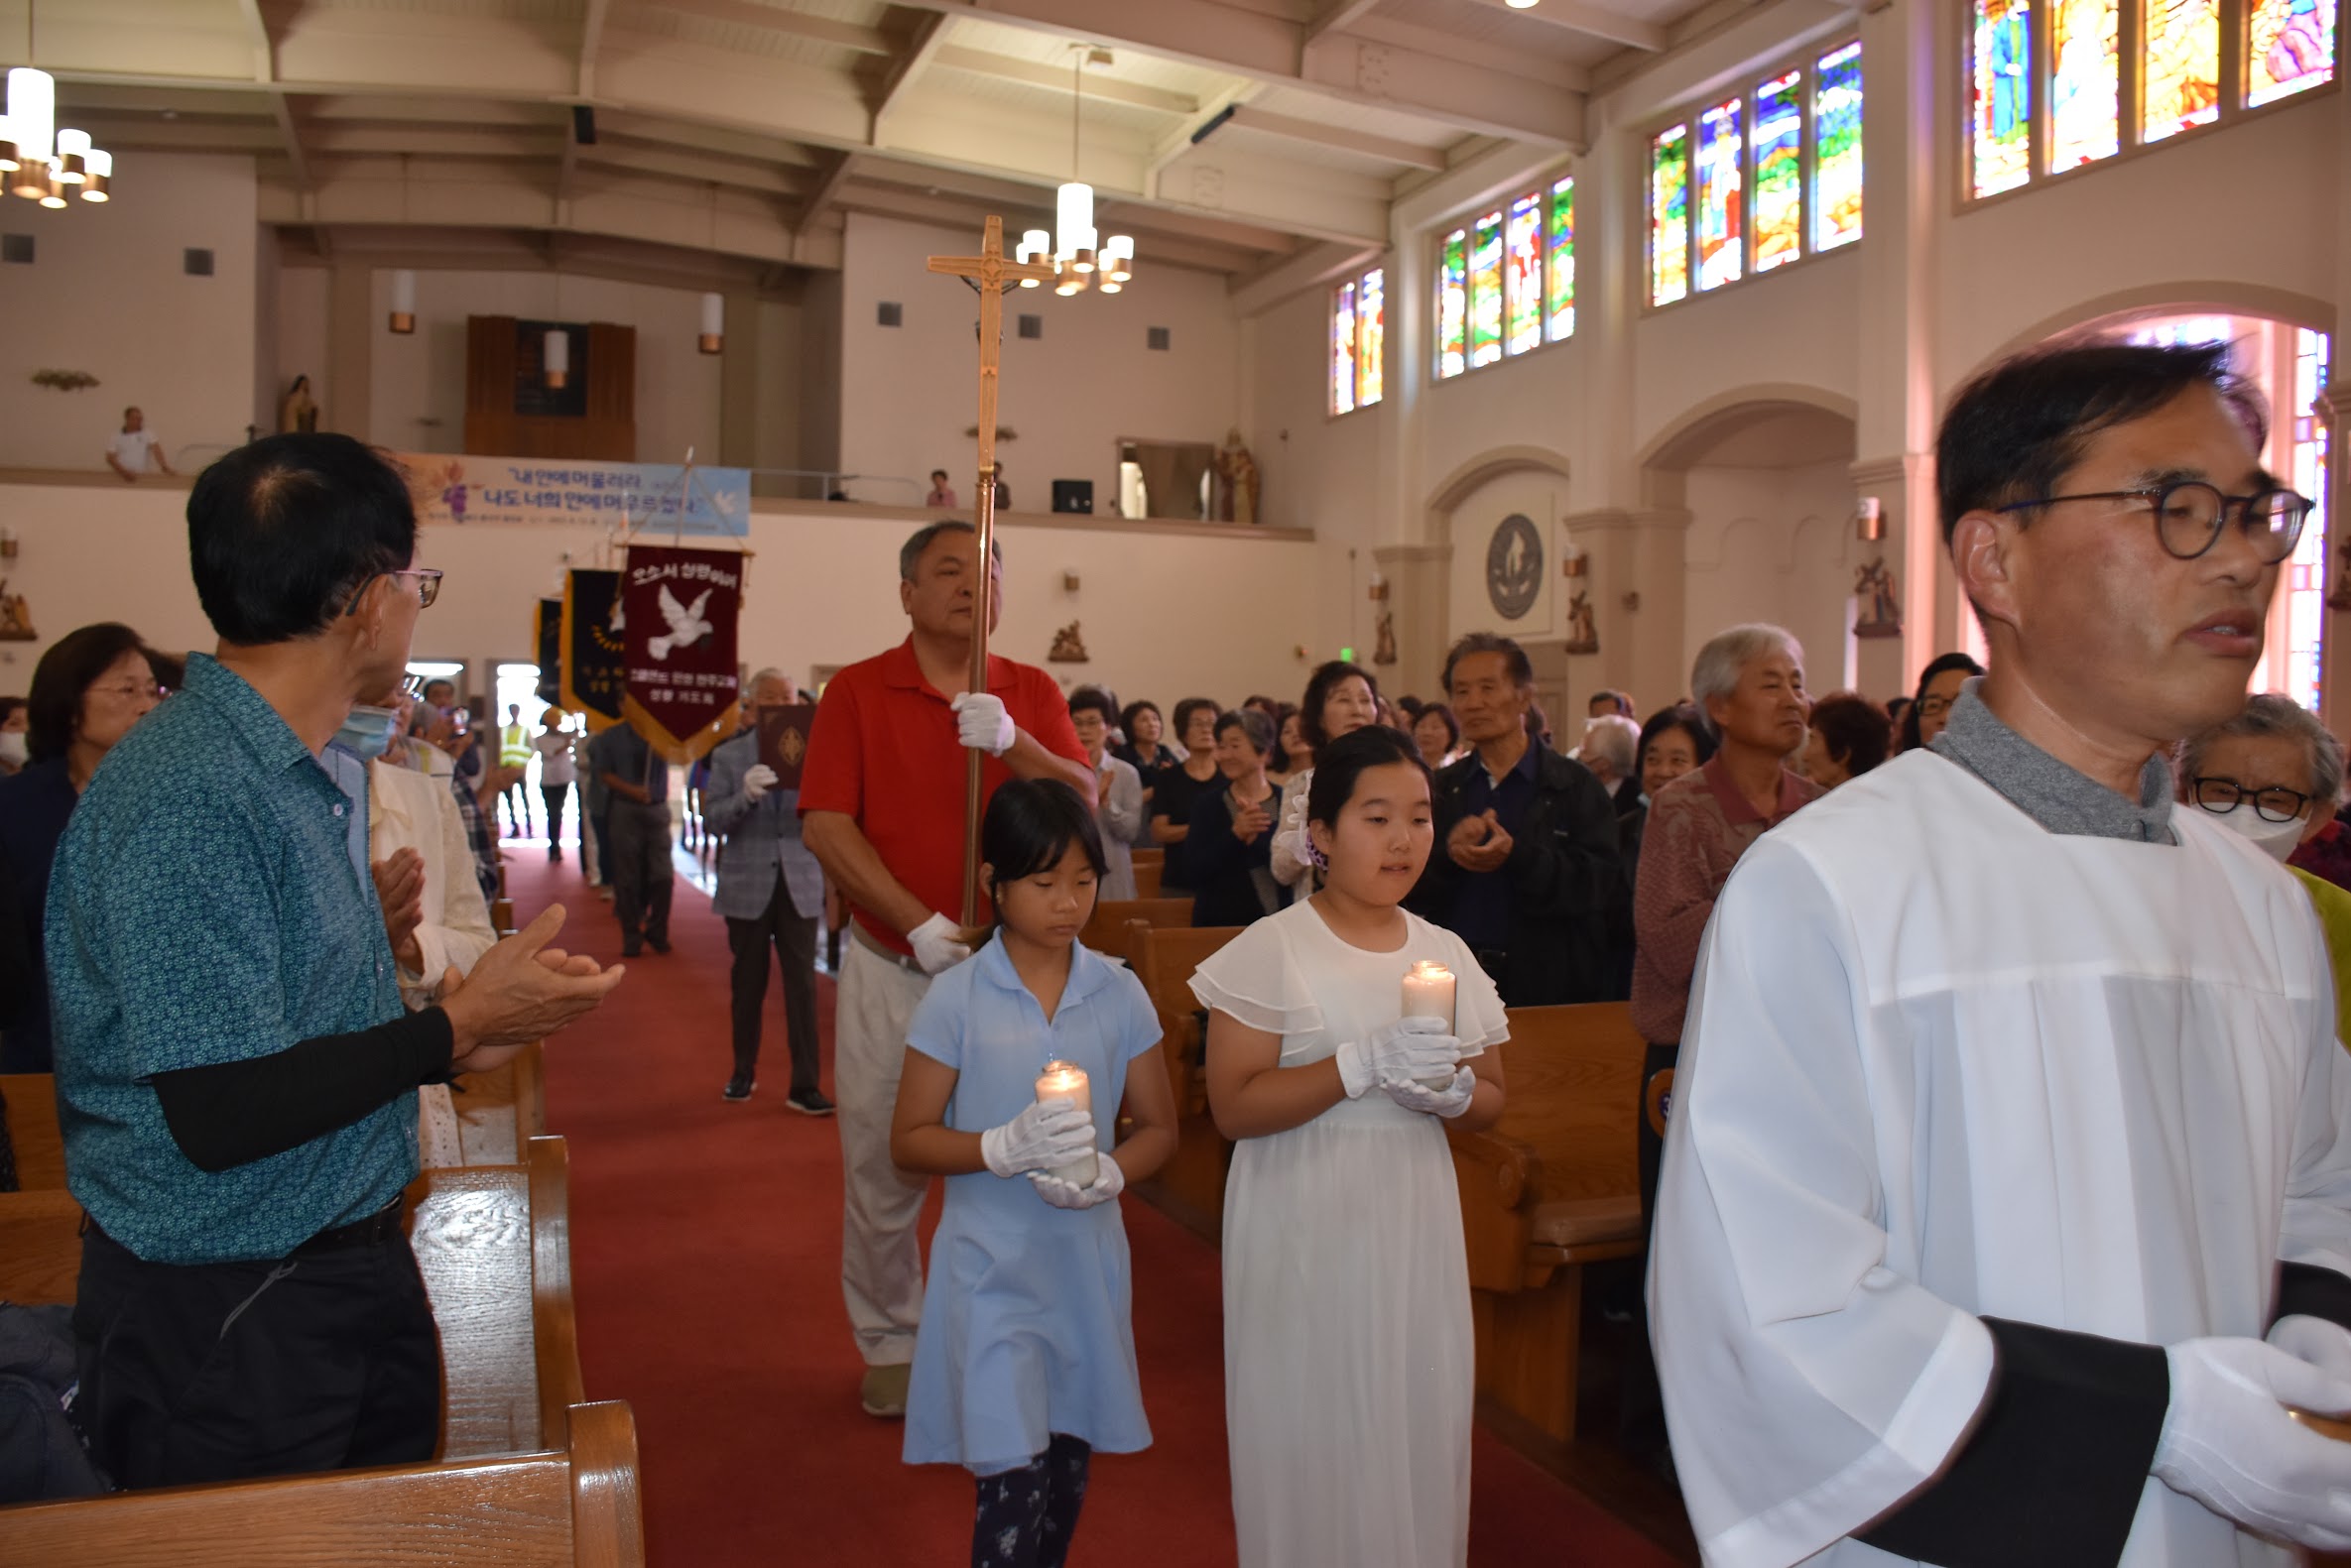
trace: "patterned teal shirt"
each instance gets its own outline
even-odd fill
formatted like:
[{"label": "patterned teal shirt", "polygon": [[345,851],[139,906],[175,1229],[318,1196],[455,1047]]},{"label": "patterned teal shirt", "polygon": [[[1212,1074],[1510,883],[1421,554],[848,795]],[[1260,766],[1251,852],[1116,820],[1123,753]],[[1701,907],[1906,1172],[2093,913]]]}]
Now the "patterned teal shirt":
[{"label": "patterned teal shirt", "polygon": [[188,1264],[283,1257],[318,1231],[367,1216],[390,1203],[417,1173],[417,1094],[412,1090],[354,1123],[286,1151],[211,1174],[190,1163],[170,1134],[150,1075],[275,1054],[302,1040],[358,1031],[402,1017],[394,965],[374,889],[349,856],[348,822],[366,801],[345,793],[258,691],[212,659],[191,654],[185,687],[139,724],[108,756],[81,798],[58,852],[46,924],[61,1120],[71,1192],[107,1234],[147,1262]]}]

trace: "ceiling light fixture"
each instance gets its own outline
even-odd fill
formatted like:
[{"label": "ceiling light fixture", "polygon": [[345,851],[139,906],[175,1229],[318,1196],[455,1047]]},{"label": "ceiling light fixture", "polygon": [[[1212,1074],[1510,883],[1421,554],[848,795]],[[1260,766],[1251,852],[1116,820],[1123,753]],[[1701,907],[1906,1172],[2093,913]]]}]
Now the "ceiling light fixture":
[{"label": "ceiling light fixture", "polygon": [[700,298],[700,329],[697,342],[698,351],[705,355],[715,355],[723,352],[724,299],[720,293],[703,293]]},{"label": "ceiling light fixture", "polygon": [[[53,209],[67,206],[67,196],[77,190],[86,201],[106,202],[112,168],[111,154],[95,147],[88,132],[56,127],[56,82],[50,73],[29,64],[12,68],[7,72],[5,111],[0,113],[0,172],[6,191]],[[27,60],[34,59],[34,9],[27,5]]]},{"label": "ceiling light fixture", "polygon": [[388,314],[388,331],[398,335],[409,335],[415,332],[417,309],[417,280],[414,270],[400,269],[392,272],[390,308]]},{"label": "ceiling light fixture", "polygon": [[1504,0],[1510,8],[1524,10],[1534,8],[1540,0]]},{"label": "ceiling light fixture", "polygon": [[[1056,188],[1055,230],[1030,229],[1024,233],[1016,254],[1022,264],[1050,264],[1056,274],[1055,292],[1063,297],[1080,293],[1098,283],[1103,293],[1118,293],[1131,276],[1135,242],[1129,234],[1100,239],[1095,221],[1093,188],[1081,180],[1079,138],[1082,104],[1082,69],[1088,64],[1107,67],[1115,61],[1110,51],[1096,46],[1074,45],[1071,179]],[[1022,280],[1022,288],[1038,288],[1040,280]]]}]

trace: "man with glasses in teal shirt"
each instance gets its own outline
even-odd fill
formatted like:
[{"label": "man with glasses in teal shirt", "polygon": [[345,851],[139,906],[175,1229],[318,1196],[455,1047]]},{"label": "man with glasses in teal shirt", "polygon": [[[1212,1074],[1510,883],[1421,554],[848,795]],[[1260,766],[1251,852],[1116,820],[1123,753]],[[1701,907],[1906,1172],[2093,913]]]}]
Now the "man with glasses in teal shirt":
[{"label": "man with glasses in teal shirt", "polygon": [[89,1214],[74,1317],[80,1380],[76,1410],[98,1463],[129,1487],[429,1460],[439,1430],[437,1336],[401,1221],[401,1191],[417,1174],[417,1086],[494,1065],[594,1007],[621,976],[544,946],[562,920],[557,907],[447,984],[441,1005],[408,1014],[365,855],[365,791],[337,784],[325,751],[357,700],[397,681],[439,573],[416,567],[417,525],[404,476],[381,456],[344,435],[274,436],[228,454],[196,480],[187,509],[194,586],[220,641],[215,656],[191,655],[185,689],[119,746],[84,794],[59,850],[47,921],[60,1106],[70,1189]]}]

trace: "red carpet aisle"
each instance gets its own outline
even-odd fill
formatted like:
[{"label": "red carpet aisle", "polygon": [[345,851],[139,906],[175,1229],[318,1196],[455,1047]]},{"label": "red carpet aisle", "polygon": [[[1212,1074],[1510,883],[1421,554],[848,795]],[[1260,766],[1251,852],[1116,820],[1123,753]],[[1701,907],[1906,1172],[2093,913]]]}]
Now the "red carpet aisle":
[{"label": "red carpet aisle", "polygon": [[[660,1568],[779,1563],[801,1568],[940,1568],[968,1560],[970,1484],[960,1471],[899,1463],[900,1425],[864,1417],[855,1404],[861,1367],[847,1333],[838,1280],[841,1182],[833,1125],[788,1112],[780,999],[773,988],[759,1093],[743,1106],[719,1099],[728,1068],[725,935],[704,897],[680,880],[671,956],[644,955],[606,1009],[548,1047],[548,1123],[570,1144],[573,1272],[588,1392],[633,1402],[642,1446],[650,1558]],[[1078,1564],[1211,1568],[1233,1562],[1222,1418],[1219,1279],[1214,1252],[1138,1200],[1125,1204],[1134,1262],[1137,1343],[1157,1445],[1143,1456],[1100,1458],[1079,1537]],[[1480,1433],[1472,1564],[1550,1563],[1662,1568],[1671,1560],[1595,1506]],[[509,887],[522,922],[557,897],[571,909],[561,944],[612,962],[619,942],[608,907],[582,891],[573,865],[546,866],[541,846],[510,845]],[[831,982],[823,980],[820,1013],[830,1050]]]}]

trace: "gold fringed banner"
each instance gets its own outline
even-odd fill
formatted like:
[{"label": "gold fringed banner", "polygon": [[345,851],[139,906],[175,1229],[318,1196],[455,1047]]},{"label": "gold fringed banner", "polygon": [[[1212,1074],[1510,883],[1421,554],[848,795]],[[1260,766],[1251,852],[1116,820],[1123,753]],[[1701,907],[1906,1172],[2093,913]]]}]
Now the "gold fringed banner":
[{"label": "gold fringed banner", "polygon": [[566,572],[560,620],[560,707],[585,713],[589,734],[597,733],[621,721],[624,670],[622,636],[614,625],[620,611],[618,571],[583,569]]},{"label": "gold fringed banner", "polygon": [[747,559],[744,553],[631,543],[621,575],[625,680],[620,714],[658,752],[674,763],[692,763],[738,730],[741,711],[737,633]]}]

